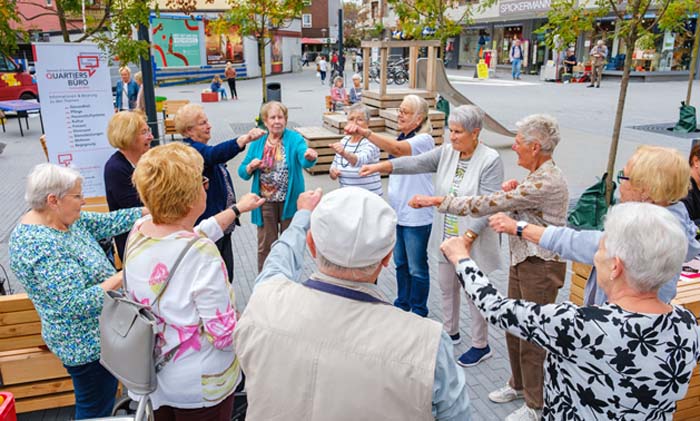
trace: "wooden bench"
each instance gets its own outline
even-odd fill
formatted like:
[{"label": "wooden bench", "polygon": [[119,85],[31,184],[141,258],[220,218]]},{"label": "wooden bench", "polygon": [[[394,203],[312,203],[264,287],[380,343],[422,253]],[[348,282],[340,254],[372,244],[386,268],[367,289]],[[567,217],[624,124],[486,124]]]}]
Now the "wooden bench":
[{"label": "wooden bench", "polygon": [[[683,399],[677,402],[677,408],[673,419],[677,421],[696,420],[700,419],[700,369],[697,365],[693,372],[690,382],[687,394]],[[696,318],[700,320],[700,280],[688,281],[681,280],[678,285],[676,298],[671,303],[683,306],[692,312]],[[570,297],[570,301],[580,306],[583,302],[583,293],[586,282],[590,274],[591,266],[576,262],[572,262],[572,268],[573,272],[572,277]]]},{"label": "wooden bench", "polygon": [[74,405],[73,387],[71,379],[61,362],[54,354],[47,349],[41,336],[41,326],[39,317],[32,303],[25,293],[6,296],[0,296],[0,383],[0,390],[12,393],[15,397],[17,413]]},{"label": "wooden bench", "polygon": [[163,106],[164,131],[164,135],[171,135],[171,139],[175,140],[174,139],[174,135],[178,133],[175,128],[174,117],[179,110],[181,108],[186,105],[191,101],[187,100],[165,100]]}]

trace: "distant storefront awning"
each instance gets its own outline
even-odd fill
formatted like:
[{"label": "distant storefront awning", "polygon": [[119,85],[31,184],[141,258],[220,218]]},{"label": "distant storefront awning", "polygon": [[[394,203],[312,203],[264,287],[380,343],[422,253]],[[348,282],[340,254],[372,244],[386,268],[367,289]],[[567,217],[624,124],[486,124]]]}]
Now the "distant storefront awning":
[{"label": "distant storefront awning", "polygon": [[324,39],[316,38],[302,38],[301,44],[313,44],[320,45],[324,44]]}]

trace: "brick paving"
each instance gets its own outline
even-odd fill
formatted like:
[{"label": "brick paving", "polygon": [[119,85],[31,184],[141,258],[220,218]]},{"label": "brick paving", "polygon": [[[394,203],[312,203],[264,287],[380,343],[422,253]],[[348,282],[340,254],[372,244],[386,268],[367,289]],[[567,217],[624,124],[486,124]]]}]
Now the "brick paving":
[{"label": "brick paving", "polygon": [[[593,183],[595,176],[601,174],[607,159],[607,148],[613,116],[611,110],[616,97],[617,83],[607,83],[593,94],[582,86],[538,83],[535,78],[528,79],[529,83],[523,86],[495,87],[485,83],[456,85],[458,89],[510,127],[522,116],[535,112],[548,112],[559,118],[564,140],[555,153],[555,158],[569,178],[570,191],[574,197],[585,187]],[[8,144],[0,156],[0,262],[10,273],[7,245],[10,234],[20,216],[27,210],[23,197],[26,176],[33,165],[45,161],[38,139],[40,132],[38,119],[30,117],[30,130],[20,137],[16,125],[10,122],[5,133],[0,133],[0,142]],[[496,328],[489,328],[489,342],[494,352],[494,357],[475,367],[465,369],[474,420],[501,420],[521,403],[499,404],[490,403],[487,396],[490,391],[504,385],[510,373],[503,332]],[[240,134],[251,127],[260,102],[260,80],[242,80],[237,84],[241,100],[203,104],[213,125],[212,143]],[[685,97],[685,83],[670,82],[632,85],[624,125],[673,120],[677,114],[676,98]],[[312,70],[299,73],[272,77],[269,81],[282,81],[283,100],[290,110],[289,120],[301,125],[319,125],[328,88],[319,84]],[[257,243],[255,229],[244,214],[243,226],[234,232],[236,305],[242,311],[251,293],[256,271]],[[624,129],[618,162],[624,162],[639,142],[678,147],[684,153],[689,149],[687,142],[670,143],[669,137]],[[512,141],[486,132],[481,136],[485,142],[500,151],[505,164],[506,178],[521,178],[524,173],[515,163],[515,154],[508,149]],[[199,93],[207,84],[157,89],[157,94],[175,99],[186,98],[198,103]],[[20,415],[19,420],[70,420],[71,409],[63,409]],[[457,357],[470,346],[469,311],[463,300],[461,311],[461,327],[462,343],[454,348]],[[393,264],[381,273],[378,283],[388,300],[396,297],[396,288]],[[438,321],[442,319],[438,286],[433,272],[429,303],[430,317]],[[337,185],[324,175],[312,176],[305,174],[307,188],[323,187],[326,192]],[[506,291],[506,273],[500,272],[492,279],[500,291]],[[249,190],[249,184],[233,176],[238,194]],[[304,271],[308,276],[314,269],[314,265],[307,251]],[[242,155],[229,162],[230,173],[235,174]],[[559,293],[559,302],[568,296],[568,283]],[[10,272],[12,286],[21,291],[14,277]],[[471,73],[464,71],[458,73],[463,76]]]}]

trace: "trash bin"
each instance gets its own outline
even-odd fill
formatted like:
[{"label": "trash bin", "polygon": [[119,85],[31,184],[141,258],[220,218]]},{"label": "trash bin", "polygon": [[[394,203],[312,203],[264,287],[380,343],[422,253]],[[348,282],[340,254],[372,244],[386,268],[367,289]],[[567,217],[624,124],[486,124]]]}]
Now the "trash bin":
[{"label": "trash bin", "polygon": [[276,82],[271,82],[273,83],[267,83],[267,101],[277,101],[282,102],[281,95],[281,84]]}]

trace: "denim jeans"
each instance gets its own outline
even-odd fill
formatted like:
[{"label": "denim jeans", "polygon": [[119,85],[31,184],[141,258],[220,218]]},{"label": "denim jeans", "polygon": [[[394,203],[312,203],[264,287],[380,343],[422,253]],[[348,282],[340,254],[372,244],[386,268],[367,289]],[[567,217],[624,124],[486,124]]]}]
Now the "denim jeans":
[{"label": "denim jeans", "polygon": [[117,389],[117,380],[102,366],[99,361],[100,360],[77,366],[64,366],[71,377],[74,389],[76,414],[75,415],[76,420],[110,416],[115,403],[115,397]]},{"label": "denim jeans", "polygon": [[397,225],[397,236],[394,251],[394,258],[398,291],[398,295],[394,305],[406,311],[410,311],[424,317],[428,315],[427,303],[430,284],[427,249],[431,228],[431,224],[422,226],[412,227]]},{"label": "denim jeans", "polygon": [[521,65],[522,59],[513,59],[512,62],[512,77],[515,79],[520,78],[521,70]]}]

